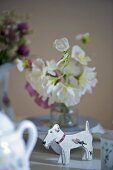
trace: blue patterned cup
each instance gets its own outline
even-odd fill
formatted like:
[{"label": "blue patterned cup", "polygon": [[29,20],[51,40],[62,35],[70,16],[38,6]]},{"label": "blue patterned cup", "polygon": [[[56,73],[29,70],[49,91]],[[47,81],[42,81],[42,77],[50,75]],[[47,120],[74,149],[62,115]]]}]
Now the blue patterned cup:
[{"label": "blue patterned cup", "polygon": [[109,132],[104,134],[101,136],[101,169],[104,170],[113,170],[113,132]]}]

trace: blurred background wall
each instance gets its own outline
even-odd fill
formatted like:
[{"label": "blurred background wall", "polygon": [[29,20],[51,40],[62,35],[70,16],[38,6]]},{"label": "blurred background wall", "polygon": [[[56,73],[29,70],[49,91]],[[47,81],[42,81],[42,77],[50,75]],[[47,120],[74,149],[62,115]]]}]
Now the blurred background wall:
[{"label": "blurred background wall", "polygon": [[[69,39],[71,46],[77,43],[75,40],[75,35],[82,33],[89,32],[91,35],[91,42],[87,48],[87,52],[89,56],[92,56],[91,66],[95,66],[97,70],[98,82],[97,86],[93,89],[93,93],[85,95],[82,99],[78,107],[80,115],[90,116],[96,119],[101,122],[104,127],[109,128],[113,128],[113,123],[112,125],[113,117],[113,1],[111,0],[53,0],[0,0],[0,13],[4,10],[9,10],[13,9],[17,12],[23,14],[29,14],[33,17],[30,22],[32,28],[35,32],[30,36],[31,42],[31,53],[36,57],[42,57],[45,59],[59,59],[59,53],[53,47],[53,41],[58,38],[66,37]],[[10,75],[9,89],[9,93],[14,110],[15,110],[16,116],[19,119],[40,114],[44,114],[48,112],[48,110],[44,110],[40,108],[34,103],[32,99],[27,93],[24,88],[25,80],[25,75],[18,72],[16,68],[13,68]]]}]

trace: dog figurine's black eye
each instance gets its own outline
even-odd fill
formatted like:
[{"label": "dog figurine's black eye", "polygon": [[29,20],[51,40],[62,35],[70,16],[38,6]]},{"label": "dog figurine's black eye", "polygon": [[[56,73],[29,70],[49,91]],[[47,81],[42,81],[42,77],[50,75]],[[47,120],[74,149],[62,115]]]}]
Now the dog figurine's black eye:
[{"label": "dog figurine's black eye", "polygon": [[53,133],[53,131],[50,131],[50,133]]}]

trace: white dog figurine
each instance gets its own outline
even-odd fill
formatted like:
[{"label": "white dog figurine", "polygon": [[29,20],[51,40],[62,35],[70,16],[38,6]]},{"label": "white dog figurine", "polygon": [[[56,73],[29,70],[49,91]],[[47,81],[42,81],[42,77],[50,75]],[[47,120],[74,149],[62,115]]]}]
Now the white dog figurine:
[{"label": "white dog figurine", "polygon": [[48,133],[43,142],[43,143],[46,148],[50,148],[49,147],[53,141],[60,145],[61,149],[62,150],[59,158],[58,163],[62,163],[62,164],[66,165],[70,163],[70,150],[75,148],[82,147],[83,147],[85,151],[83,156],[82,159],[83,160],[92,160],[93,148],[92,143],[92,139],[93,141],[92,135],[89,128],[89,123],[90,122],[86,121],[86,125],[85,130],[75,134],[69,135],[65,135],[65,134],[60,128],[58,124],[55,124],[52,128],[48,130]]}]

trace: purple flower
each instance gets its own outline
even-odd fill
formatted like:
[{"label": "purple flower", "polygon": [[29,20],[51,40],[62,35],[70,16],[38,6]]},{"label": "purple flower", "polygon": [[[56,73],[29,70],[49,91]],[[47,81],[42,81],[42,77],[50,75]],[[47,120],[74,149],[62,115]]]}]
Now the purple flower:
[{"label": "purple flower", "polygon": [[21,22],[23,23],[19,23],[17,29],[23,34],[24,34],[28,33],[29,27],[27,23],[25,22]]},{"label": "purple flower", "polygon": [[29,46],[23,45],[22,45],[18,48],[17,52],[18,54],[26,57],[28,56],[30,51],[28,47]]}]

